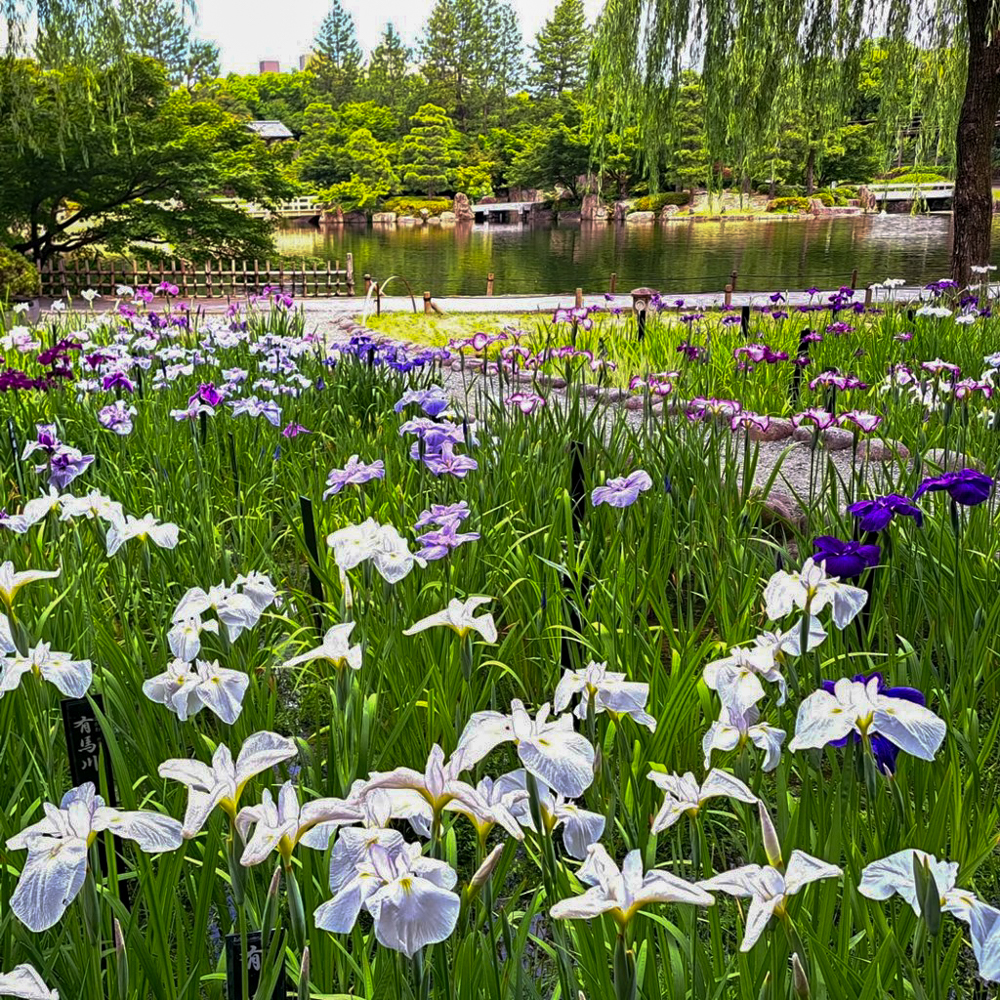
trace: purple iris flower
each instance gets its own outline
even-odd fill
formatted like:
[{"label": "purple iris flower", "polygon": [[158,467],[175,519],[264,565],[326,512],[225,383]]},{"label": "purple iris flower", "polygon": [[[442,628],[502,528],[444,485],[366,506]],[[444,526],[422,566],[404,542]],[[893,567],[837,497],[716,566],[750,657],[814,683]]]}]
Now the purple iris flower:
[{"label": "purple iris flower", "polygon": [[49,463],[49,484],[60,490],[64,489],[86,470],[86,468],[96,459],[94,455],[85,456],[76,449],[65,446],[61,446],[59,450],[53,455]]},{"label": "purple iris flower", "polygon": [[281,432],[283,436],[290,439],[302,434],[310,434],[311,432],[302,425],[293,422],[288,424]]},{"label": "purple iris flower", "polygon": [[328,488],[323,495],[323,500],[337,494],[347,485],[360,485],[375,479],[383,479],[385,475],[384,461],[378,460],[369,464],[360,461],[358,455],[352,455],[343,469],[334,469],[329,473],[327,481]]},{"label": "purple iris flower", "polygon": [[219,391],[215,388],[214,383],[204,383],[199,386],[198,391],[189,398],[189,404],[199,401],[213,407],[217,406],[222,402],[223,398]]},{"label": "purple iris flower", "polygon": [[463,478],[471,471],[478,470],[478,461],[468,456],[454,454],[454,444],[446,441],[438,450],[426,453],[423,457],[424,463],[429,471],[436,476],[447,474],[453,475],[457,478]]},{"label": "purple iris flower", "polygon": [[847,511],[859,519],[859,527],[862,531],[877,532],[884,530],[895,516],[911,517],[920,528],[923,524],[923,513],[908,497],[896,494],[890,494],[873,499],[858,501],[848,506]]},{"label": "purple iris flower", "polygon": [[416,538],[423,548],[416,555],[429,561],[439,560],[464,543],[480,539],[480,534],[476,532],[458,532],[458,521],[450,521],[437,530],[424,533]]},{"label": "purple iris flower", "polygon": [[122,372],[118,371],[104,377],[102,381],[102,388],[106,391],[114,389],[123,389],[130,393],[134,393],[134,385],[130,379]]},{"label": "purple iris flower", "polygon": [[447,409],[451,404],[450,398],[437,386],[424,389],[414,390],[407,390],[394,406],[394,411],[400,414],[410,403],[417,403],[430,418],[435,418]]},{"label": "purple iris flower", "polygon": [[651,488],[652,484],[651,477],[643,470],[637,470],[626,477],[609,479],[605,485],[597,487],[592,491],[591,499],[594,507],[604,504],[614,507],[621,508],[630,506],[637,500],[640,493]]},{"label": "purple iris flower", "polygon": [[914,501],[925,493],[942,491],[947,492],[951,499],[957,503],[966,506],[975,506],[987,501],[993,485],[993,479],[977,470],[967,468],[959,471],[948,472],[940,476],[927,478],[918,487],[914,494]]},{"label": "purple iris flower", "polygon": [[880,546],[853,541],[846,542],[831,536],[818,536],[813,543],[815,551],[813,561],[823,565],[829,575],[844,579],[852,579],[858,577],[866,569],[877,565],[881,556]]},{"label": "purple iris flower", "polygon": [[450,524],[458,525],[472,514],[465,500],[448,505],[434,504],[428,509],[422,511],[414,525],[415,530],[436,525],[444,527]]},{"label": "purple iris flower", "polygon": [[[874,678],[878,683],[878,693],[884,697],[904,700],[922,706],[926,705],[925,696],[919,690],[905,686],[887,687],[880,672],[868,675],[860,674],[853,677],[853,681],[866,684]],[[876,732],[869,737],[874,758],[882,771],[894,775],[899,748],[893,743]],[[860,742],[856,731],[841,739],[833,741],[828,745],[838,747],[845,747],[849,740],[854,743]],[[821,689],[834,694],[835,680],[821,680]]]}]

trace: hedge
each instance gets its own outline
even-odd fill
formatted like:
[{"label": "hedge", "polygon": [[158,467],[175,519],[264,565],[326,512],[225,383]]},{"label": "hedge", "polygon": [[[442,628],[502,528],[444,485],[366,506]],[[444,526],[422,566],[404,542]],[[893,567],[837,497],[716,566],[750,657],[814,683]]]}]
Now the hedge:
[{"label": "hedge", "polygon": [[40,282],[37,270],[26,257],[0,244],[0,304],[19,298],[33,298],[40,293]]},{"label": "hedge", "polygon": [[453,202],[449,199],[442,199],[407,197],[395,197],[384,202],[379,210],[383,212],[394,212],[401,216],[419,216],[424,209],[428,212],[430,216],[438,216],[443,212],[452,210]]},{"label": "hedge", "polygon": [[768,202],[767,207],[767,212],[778,214],[790,214],[802,212],[808,212],[810,208],[810,199],[805,197],[779,197]]},{"label": "hedge", "polygon": [[689,205],[691,198],[690,192],[684,191],[680,192],[668,192],[645,196],[635,200],[632,211],[650,211],[659,212],[667,205],[684,206]]}]

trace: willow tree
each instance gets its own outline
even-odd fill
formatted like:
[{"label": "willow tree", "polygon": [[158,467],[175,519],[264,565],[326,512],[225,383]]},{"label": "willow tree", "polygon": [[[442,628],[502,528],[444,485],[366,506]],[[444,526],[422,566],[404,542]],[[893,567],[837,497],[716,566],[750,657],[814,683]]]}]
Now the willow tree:
[{"label": "willow tree", "polygon": [[[879,117],[885,132],[918,123],[937,154],[956,161],[952,277],[965,284],[972,265],[988,262],[992,216],[991,153],[1000,98],[1000,0],[606,0],[591,58],[596,104],[610,125],[633,120],[644,129],[647,168],[655,185],[657,168],[669,136],[682,70],[691,66],[701,67],[706,87],[706,135],[713,160],[735,150],[745,164],[770,144],[792,94],[799,107],[842,116],[856,85],[862,48],[875,38],[886,48]],[[899,81],[906,78],[923,81],[901,101]]]}]

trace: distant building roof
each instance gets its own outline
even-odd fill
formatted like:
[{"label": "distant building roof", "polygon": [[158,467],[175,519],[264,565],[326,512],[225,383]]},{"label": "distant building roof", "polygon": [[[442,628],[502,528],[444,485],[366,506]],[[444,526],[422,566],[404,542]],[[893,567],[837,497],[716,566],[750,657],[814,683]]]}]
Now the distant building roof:
[{"label": "distant building roof", "polygon": [[246,126],[262,138],[266,140],[277,140],[294,138],[293,133],[280,121],[249,121]]}]

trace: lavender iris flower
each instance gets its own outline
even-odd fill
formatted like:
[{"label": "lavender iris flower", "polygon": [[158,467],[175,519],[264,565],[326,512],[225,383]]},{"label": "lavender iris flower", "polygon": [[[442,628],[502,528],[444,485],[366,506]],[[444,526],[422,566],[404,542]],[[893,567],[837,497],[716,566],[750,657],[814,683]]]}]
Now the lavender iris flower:
[{"label": "lavender iris flower", "polygon": [[410,403],[416,403],[430,418],[435,418],[451,406],[450,398],[439,387],[431,387],[425,389],[407,390],[394,406],[394,412],[401,413]]},{"label": "lavender iris flower", "polygon": [[844,579],[852,579],[858,577],[866,569],[877,565],[881,556],[880,546],[851,541],[845,542],[831,536],[819,536],[813,541],[815,552],[812,558],[815,562],[823,565],[828,575]]},{"label": "lavender iris flower", "polygon": [[213,407],[218,406],[222,401],[223,397],[215,387],[213,383],[203,383],[199,387],[196,393],[189,398],[189,405],[199,401]]},{"label": "lavender iris flower", "polygon": [[478,461],[468,456],[455,454],[453,443],[445,442],[435,451],[425,453],[423,457],[424,464],[430,472],[436,476],[447,474],[453,475],[457,478],[464,478],[471,471],[478,470]]},{"label": "lavender iris flower", "polygon": [[49,485],[54,486],[60,490],[66,489],[95,459],[95,455],[84,455],[77,449],[65,446],[61,446],[51,458],[49,464]]},{"label": "lavender iris flower", "polygon": [[359,460],[359,456],[355,454],[351,456],[343,469],[334,469],[329,473],[327,481],[328,488],[323,495],[323,500],[337,494],[347,485],[360,485],[375,479],[383,479],[385,475],[384,461],[380,460],[367,464]]},{"label": "lavender iris flower", "polygon": [[993,479],[977,470],[967,468],[959,471],[948,472],[940,476],[927,478],[919,486],[914,494],[914,501],[926,492],[946,492],[953,501],[964,506],[975,506],[987,501],[993,485]]},{"label": "lavender iris flower", "polygon": [[480,534],[476,532],[457,532],[458,521],[450,521],[437,530],[428,532],[416,537],[422,546],[416,555],[431,562],[445,557],[453,550],[466,542],[474,541],[480,539]]},{"label": "lavender iris flower", "polygon": [[[874,678],[878,683],[878,693],[883,697],[900,699],[922,706],[926,706],[925,696],[919,690],[905,686],[887,687],[880,672],[869,675],[860,674],[853,677],[853,681],[866,684]],[[895,774],[895,766],[900,748],[878,733],[874,733],[869,737],[873,755],[880,769],[891,774]],[[833,741],[829,745],[839,747],[846,746],[849,740],[855,743],[859,741],[858,733],[851,733],[848,737]],[[834,694],[835,680],[823,680],[820,687],[829,693]]]},{"label": "lavender iris flower", "polygon": [[133,423],[132,419],[137,413],[136,408],[129,406],[123,401],[119,401],[104,407],[98,413],[98,420],[102,427],[115,433],[120,436],[127,436],[133,430]]},{"label": "lavender iris flower", "polygon": [[877,532],[884,530],[895,516],[911,517],[920,528],[923,524],[923,513],[908,497],[896,494],[889,494],[882,497],[855,502],[847,507],[848,512],[859,519],[859,527],[862,531]]},{"label": "lavender iris flower", "polygon": [[283,436],[290,439],[302,434],[309,434],[312,432],[303,426],[297,423],[291,422],[281,432]]},{"label": "lavender iris flower", "polygon": [[415,530],[436,525],[444,527],[452,523],[456,526],[471,515],[467,502],[463,500],[449,505],[435,504],[421,513],[414,525]]},{"label": "lavender iris flower", "polygon": [[637,470],[626,477],[609,479],[606,484],[595,488],[592,492],[592,503],[594,507],[604,504],[614,507],[623,508],[631,505],[637,500],[640,493],[651,488],[652,484],[651,477],[644,470]]}]

